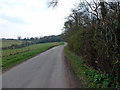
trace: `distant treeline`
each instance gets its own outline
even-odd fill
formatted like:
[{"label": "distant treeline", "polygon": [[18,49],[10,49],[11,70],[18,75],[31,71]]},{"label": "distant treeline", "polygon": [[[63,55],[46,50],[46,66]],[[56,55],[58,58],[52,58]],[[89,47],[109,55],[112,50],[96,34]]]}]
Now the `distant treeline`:
[{"label": "distant treeline", "polygon": [[[56,35],[58,36],[52,35],[50,36],[46,36],[39,38],[35,37],[34,39],[33,37],[28,40],[32,41],[34,43],[40,43],[53,42],[58,42],[62,41],[61,36],[62,35]],[[23,40],[25,40],[24,38]]]},{"label": "distant treeline", "polygon": [[[38,37],[24,38],[23,40],[19,35],[18,40],[21,40],[23,43],[19,45],[17,44],[12,44],[11,46],[7,47],[3,47],[1,48],[5,50],[6,49],[13,49],[25,47],[33,44],[45,43],[52,42],[61,42],[62,40],[61,35],[52,35],[50,36],[46,36],[38,38]],[[2,38],[2,40],[17,40],[15,39],[8,39]]]}]

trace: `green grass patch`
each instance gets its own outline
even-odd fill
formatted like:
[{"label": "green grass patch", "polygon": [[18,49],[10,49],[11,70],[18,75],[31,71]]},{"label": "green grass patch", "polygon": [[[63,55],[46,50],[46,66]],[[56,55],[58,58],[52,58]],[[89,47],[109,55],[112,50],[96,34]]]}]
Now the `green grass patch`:
[{"label": "green grass patch", "polygon": [[17,64],[19,64],[19,63],[24,61],[34,56],[47,50],[51,48],[59,45],[63,45],[65,43],[61,42],[59,43],[57,42],[53,43],[49,43],[37,44],[31,45],[27,47],[15,49],[11,49],[3,50],[2,53],[2,70],[5,70]]},{"label": "green grass patch", "polygon": [[120,89],[120,87],[114,78],[109,75],[106,73],[101,74],[100,72],[90,67],[89,67],[83,63],[82,58],[75,55],[74,53],[70,52],[68,47],[67,45],[64,49],[64,51],[68,61],[76,75],[77,75],[79,80],[82,81],[83,84],[85,88],[116,88]]},{"label": "green grass patch", "polygon": [[1,44],[2,42],[2,47],[8,47],[14,44],[19,45],[23,43],[23,41],[21,40],[2,40]]}]

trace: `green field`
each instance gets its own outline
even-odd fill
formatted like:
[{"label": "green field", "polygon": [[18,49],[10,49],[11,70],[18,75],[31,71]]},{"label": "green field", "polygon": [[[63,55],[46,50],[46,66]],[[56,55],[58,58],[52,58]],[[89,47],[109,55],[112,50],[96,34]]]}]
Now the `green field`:
[{"label": "green field", "polygon": [[19,63],[32,57],[48,49],[55,46],[61,45],[64,43],[59,43],[55,42],[57,43],[49,43],[37,44],[31,45],[27,47],[20,48],[16,49],[11,49],[3,50],[2,53],[2,70],[8,69],[9,68],[17,64],[19,64]]},{"label": "green field", "polygon": [[16,44],[19,45],[23,43],[23,41],[21,40],[2,40],[2,47],[8,47],[12,45],[12,44]]}]

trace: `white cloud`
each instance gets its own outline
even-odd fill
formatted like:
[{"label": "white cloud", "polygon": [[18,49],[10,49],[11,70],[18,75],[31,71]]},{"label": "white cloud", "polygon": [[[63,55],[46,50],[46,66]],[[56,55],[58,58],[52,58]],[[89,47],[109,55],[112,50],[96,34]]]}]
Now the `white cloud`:
[{"label": "white cloud", "polygon": [[[17,38],[18,35],[22,36],[23,38],[26,37],[32,37],[44,35],[56,35],[61,33],[62,32],[61,29],[63,28],[64,20],[65,22],[65,17],[69,15],[71,9],[74,5],[75,4],[75,0],[70,0],[69,1],[65,0],[59,0],[59,6],[53,9],[47,7],[47,0],[2,0],[0,4],[0,27],[2,31],[2,35],[0,37],[11,38]],[[76,0],[76,1],[80,1],[78,0]]]}]

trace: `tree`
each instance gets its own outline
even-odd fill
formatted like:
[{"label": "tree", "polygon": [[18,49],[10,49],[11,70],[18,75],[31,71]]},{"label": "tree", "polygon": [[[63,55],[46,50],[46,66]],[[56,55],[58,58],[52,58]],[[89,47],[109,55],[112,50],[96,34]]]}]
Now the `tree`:
[{"label": "tree", "polygon": [[26,38],[22,39],[25,40],[26,40]]},{"label": "tree", "polygon": [[88,2],[88,0],[85,0],[85,2],[80,2],[78,6],[72,10],[72,13],[65,19],[67,19],[65,23],[64,24],[64,32],[63,34],[65,38],[68,43],[69,49],[78,55],[83,57],[83,61],[88,65],[89,65],[103,73],[107,73],[116,78],[116,80],[120,81],[120,59],[119,61],[120,55],[120,13],[120,3],[118,2],[107,2],[104,0],[97,1],[93,0],[92,2]]},{"label": "tree", "polygon": [[50,2],[49,3],[48,7],[53,7],[53,8],[57,6],[58,5],[58,1],[60,0],[53,0]]},{"label": "tree", "polygon": [[18,36],[17,39],[20,40],[22,39],[21,36]]}]

